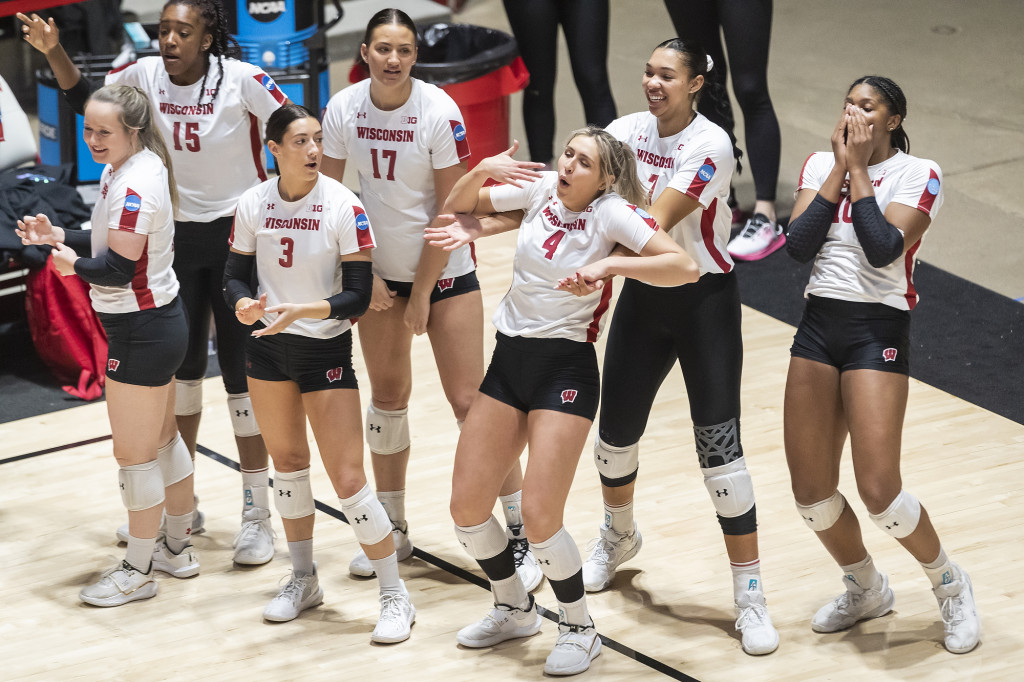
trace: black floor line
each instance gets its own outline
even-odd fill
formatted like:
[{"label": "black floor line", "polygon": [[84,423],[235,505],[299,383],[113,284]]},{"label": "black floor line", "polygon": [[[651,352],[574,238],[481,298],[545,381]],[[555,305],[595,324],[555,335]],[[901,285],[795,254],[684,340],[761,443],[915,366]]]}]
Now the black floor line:
[{"label": "black floor line", "polygon": [[82,441],[66,444],[2,459],[0,459],[0,465],[6,464],[60,451],[71,449],[82,446],[113,439],[111,435],[106,435]]}]

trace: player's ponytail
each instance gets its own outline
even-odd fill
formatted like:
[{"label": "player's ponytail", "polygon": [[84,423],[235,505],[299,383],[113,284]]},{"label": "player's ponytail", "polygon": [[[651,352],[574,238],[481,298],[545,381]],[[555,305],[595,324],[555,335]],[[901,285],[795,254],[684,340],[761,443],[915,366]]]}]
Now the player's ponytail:
[{"label": "player's ponytail", "polygon": [[647,207],[647,192],[638,178],[635,154],[629,146],[621,142],[603,129],[593,126],[589,126],[570,133],[567,144],[580,135],[592,138],[597,145],[600,165],[600,172],[608,181],[608,191],[614,192],[631,204],[642,207]]},{"label": "player's ponytail", "polygon": [[896,128],[890,132],[892,147],[909,154],[909,138],[903,126],[907,113],[907,100],[902,90],[892,79],[876,75],[861,77],[854,81],[848,90],[848,95],[857,85],[867,84],[880,96],[891,114],[900,116],[900,121]]}]

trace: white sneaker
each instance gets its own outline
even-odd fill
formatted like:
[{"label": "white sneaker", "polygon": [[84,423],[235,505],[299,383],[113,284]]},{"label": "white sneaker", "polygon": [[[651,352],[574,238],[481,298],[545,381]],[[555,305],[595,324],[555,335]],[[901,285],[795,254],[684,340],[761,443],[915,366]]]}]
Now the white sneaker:
[{"label": "white sneaker", "polygon": [[118,606],[133,601],[151,598],[157,594],[158,588],[151,568],[147,574],[142,572],[123,560],[119,565],[103,573],[99,581],[94,584],[82,588],[79,595],[81,601],[95,606],[106,607]]},{"label": "white sneaker", "polygon": [[786,239],[781,228],[773,221],[763,214],[755,213],[746,223],[739,233],[727,244],[727,251],[735,259],[745,261],[755,261],[764,258],[780,248],[786,243]]},{"label": "white sneaker", "polygon": [[846,575],[842,578],[848,590],[819,610],[812,619],[811,626],[815,632],[826,633],[835,632],[849,628],[860,621],[883,616],[892,610],[895,599],[894,592],[889,586],[888,577],[882,573],[882,584],[878,590],[864,589]]},{"label": "white sneaker", "polygon": [[173,553],[166,544],[165,538],[161,536],[154,547],[152,558],[152,568],[163,572],[177,578],[186,578],[195,576],[201,571],[196,551],[190,544],[186,546],[177,554]]},{"label": "white sneaker", "polygon": [[635,523],[633,533],[619,534],[603,524],[600,528],[600,536],[590,543],[592,550],[590,555],[583,564],[583,579],[586,592],[596,592],[605,589],[612,582],[617,567],[634,557],[642,547],[642,538]]},{"label": "white sneaker", "polygon": [[314,572],[303,576],[296,576],[293,571],[287,583],[263,611],[263,618],[268,621],[283,622],[293,620],[304,610],[320,605],[323,600],[323,592],[318,583],[318,577],[314,563]]},{"label": "white sneaker", "polygon": [[539,586],[544,576],[535,558],[529,548],[529,544],[521,523],[520,525],[507,527],[506,533],[511,543],[517,572],[527,592],[531,592]]},{"label": "white sneaker", "polygon": [[588,626],[572,625],[559,623],[559,635],[552,651],[546,659],[544,670],[544,674],[563,676],[581,673],[588,669],[592,660],[600,654],[602,646],[601,640],[592,624]]},{"label": "white sneaker", "polygon": [[975,648],[980,641],[981,625],[974,599],[972,583],[967,573],[954,564],[954,574],[958,577],[951,582],[932,589],[938,601],[945,632],[945,646],[951,653],[966,653]]},{"label": "white sneaker", "polygon": [[488,647],[510,639],[532,636],[540,631],[542,620],[535,608],[535,602],[531,595],[529,605],[526,609],[518,608],[503,604],[498,604],[481,620],[462,628],[456,635],[457,643],[470,648],[479,648]]},{"label": "white sneaker", "polygon": [[235,537],[233,544],[234,550],[233,561],[238,564],[247,565],[261,565],[270,561],[275,553],[274,541],[276,534],[272,527],[269,510],[257,507],[243,512],[241,528]]},{"label": "white sneaker", "polygon": [[[197,535],[205,532],[205,514],[197,508],[199,498],[195,495],[194,500],[195,507],[193,514],[193,520],[190,535]],[[116,533],[117,540],[122,543],[127,543],[129,535],[129,524],[125,523],[117,528]],[[159,532],[161,534],[165,533],[166,523],[164,516],[162,514]]]},{"label": "white sneaker", "polygon": [[767,610],[763,593],[759,590],[745,592],[735,601],[735,610],[737,618],[735,625],[736,630],[741,631],[741,642],[743,650],[749,655],[762,655],[771,653],[777,649],[779,644],[779,635],[773,625]]},{"label": "white sneaker", "polygon": [[[392,536],[394,540],[398,562],[404,561],[411,557],[413,550],[413,546],[408,536],[408,526],[404,521],[401,526],[393,522]],[[350,574],[362,577],[373,577],[375,572],[371,563],[360,546],[350,562],[349,567]]]},{"label": "white sneaker", "polygon": [[371,641],[379,643],[396,643],[404,641],[410,637],[412,625],[415,621],[416,611],[409,598],[404,581],[400,581],[402,592],[385,592],[380,595],[380,617],[371,637]]}]

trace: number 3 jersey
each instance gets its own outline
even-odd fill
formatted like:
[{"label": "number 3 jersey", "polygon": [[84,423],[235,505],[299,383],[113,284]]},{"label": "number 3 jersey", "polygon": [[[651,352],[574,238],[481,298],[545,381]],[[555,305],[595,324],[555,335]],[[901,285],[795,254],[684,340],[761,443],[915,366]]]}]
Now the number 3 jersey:
[{"label": "number 3 jersey", "polygon": [[[469,157],[470,151],[462,116],[455,102],[441,89],[413,78],[411,93],[405,104],[391,112],[378,109],[370,99],[370,79],[363,80],[334,95],[327,106],[323,122],[325,156],[345,160],[358,171],[360,196],[376,229],[378,247],[374,253],[374,273],[386,280],[409,282],[414,280],[424,242],[423,231],[438,214],[445,198],[435,195],[434,170],[448,168]],[[459,277],[476,269],[471,249],[468,245],[451,253],[442,278]]]},{"label": "number 3 jersey", "polygon": [[558,172],[543,172],[542,178],[518,188],[508,185],[498,185],[490,189],[491,202],[497,212],[525,209],[526,214],[520,227],[514,261],[513,281],[509,291],[501,301],[492,319],[496,328],[504,335],[543,338],[565,338],[577,341],[595,342],[599,336],[612,293],[611,281],[599,290],[583,297],[554,288],[559,279],[573,275],[580,268],[608,256],[618,243],[639,253],[658,229],[657,224],[647,213],[614,194],[602,195],[581,212],[573,212],[566,208],[556,196]]},{"label": "number 3 jersey", "polygon": [[[278,192],[278,179],[272,179],[247,191],[239,198],[229,243],[237,252],[255,253],[258,278],[258,296],[266,293],[268,307],[283,303],[305,303],[327,298],[342,291],[341,256],[375,247],[374,236],[363,207],[356,196],[340,183],[321,174],[314,188],[303,198],[290,202],[283,200]],[[326,320],[298,319],[291,323],[284,332],[314,338],[333,338],[351,328],[350,320]],[[276,313],[266,313],[261,320],[269,326],[276,317]]]},{"label": "number 3 jersey", "polygon": [[[903,310],[911,310],[919,299],[912,278],[917,253],[924,237],[909,248],[903,257],[881,268],[872,267],[867,260],[853,226],[848,188],[845,184],[824,244],[816,257],[805,294],[854,301],[882,303]],[[879,208],[884,214],[889,204],[893,202],[916,208],[934,219],[943,201],[941,169],[934,162],[897,151],[895,155],[867,169]],[[836,163],[832,152],[817,152],[808,156],[801,173],[797,190],[819,190]]]},{"label": "number 3 jersey", "polygon": [[209,222],[231,214],[241,193],[267,179],[262,139],[264,122],[284,102],[285,97],[272,78],[253,65],[232,59],[222,59],[224,75],[217,91],[221,70],[216,58],[211,56],[208,77],[188,86],[179,86],[172,83],[160,57],[146,57],[107,74],[105,84],[134,85],[147,93],[152,104],[157,125],[170,152],[175,176],[179,184],[179,204],[175,219],[182,221]]},{"label": "number 3 jersey", "polygon": [[675,135],[659,138],[657,118],[648,112],[639,112],[615,119],[606,130],[635,151],[639,178],[649,190],[649,204],[654,205],[665,188],[671,188],[699,202],[701,208],[693,211],[675,226],[662,226],[698,265],[701,273],[729,273],[735,265],[726,249],[731,230],[731,211],[727,204],[735,164],[732,145],[726,132],[698,112],[688,126]]}]

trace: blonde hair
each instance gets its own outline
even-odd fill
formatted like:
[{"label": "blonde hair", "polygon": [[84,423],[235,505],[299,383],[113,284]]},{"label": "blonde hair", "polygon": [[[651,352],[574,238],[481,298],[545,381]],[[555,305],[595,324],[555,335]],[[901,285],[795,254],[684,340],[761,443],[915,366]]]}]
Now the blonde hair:
[{"label": "blonde hair", "polygon": [[575,137],[584,136],[592,138],[597,143],[601,174],[608,180],[609,190],[614,192],[631,204],[644,208],[648,207],[648,195],[638,176],[636,158],[632,149],[601,128],[590,126],[573,131],[566,140],[566,147]]},{"label": "blonde hair", "polygon": [[142,147],[155,153],[166,167],[169,191],[173,209],[175,212],[178,204],[178,193],[171,159],[168,150],[160,132],[156,127],[153,119],[151,103],[146,93],[137,87],[124,85],[107,85],[92,94],[89,100],[117,105],[121,111],[120,122],[127,132],[136,131]]}]

